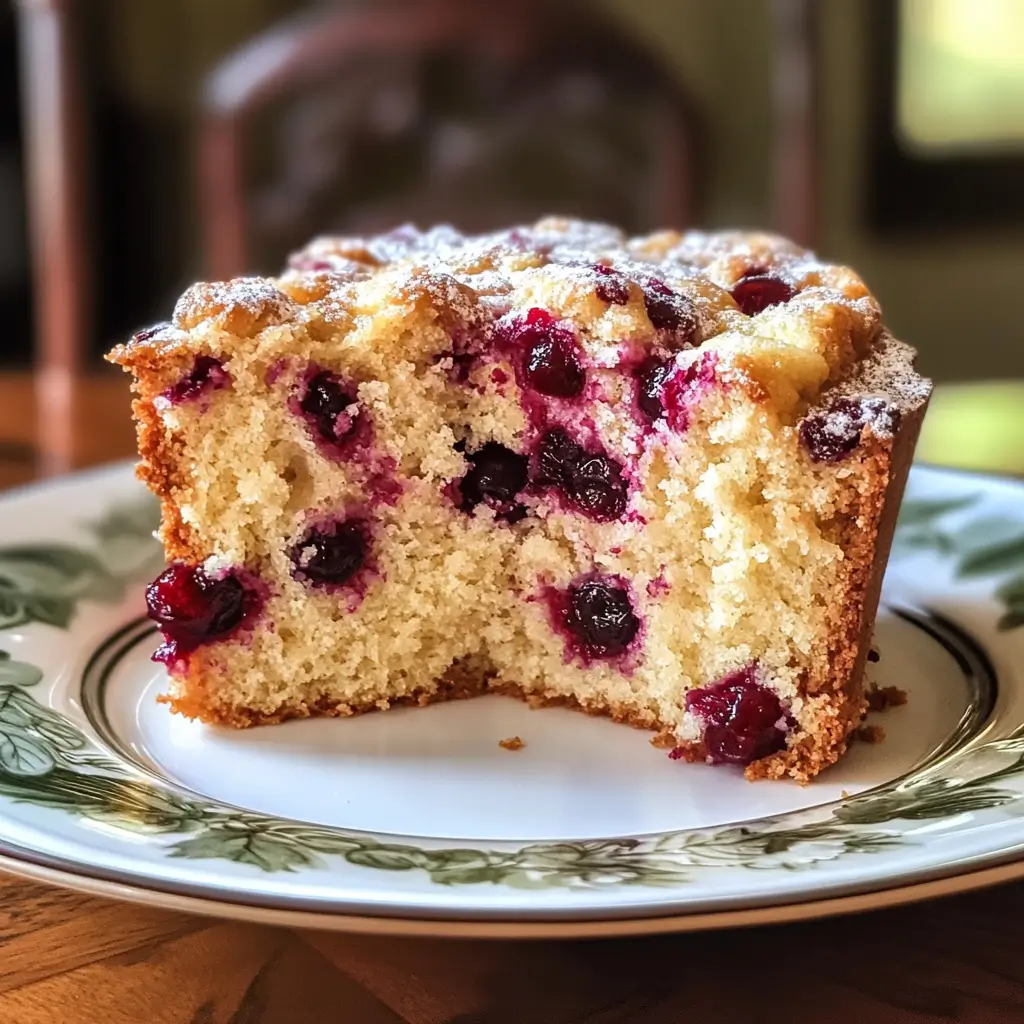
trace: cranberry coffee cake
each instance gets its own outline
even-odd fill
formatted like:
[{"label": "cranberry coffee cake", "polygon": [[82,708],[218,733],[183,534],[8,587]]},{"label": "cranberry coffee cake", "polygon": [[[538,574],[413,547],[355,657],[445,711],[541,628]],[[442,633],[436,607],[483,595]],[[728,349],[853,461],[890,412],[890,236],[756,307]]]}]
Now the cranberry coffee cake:
[{"label": "cranberry coffee cake", "polygon": [[167,568],[148,589],[149,613],[162,629],[172,709],[207,722],[239,727],[313,715],[340,715],[494,691],[520,696],[533,704],[564,704],[657,731],[655,742],[678,758],[745,765],[748,777],[809,779],[840,756],[864,712],[862,676],[898,505],[930,385],[913,371],[914,352],[885,331],[877,303],[858,276],[774,235],[669,231],[631,240],[607,225],[549,219],[492,235],[466,237],[449,228],[402,229],[374,238],[323,238],[296,254],[282,277],[195,285],[179,300],[171,321],[141,332],[110,356],[134,374],[142,477],[162,501]]}]

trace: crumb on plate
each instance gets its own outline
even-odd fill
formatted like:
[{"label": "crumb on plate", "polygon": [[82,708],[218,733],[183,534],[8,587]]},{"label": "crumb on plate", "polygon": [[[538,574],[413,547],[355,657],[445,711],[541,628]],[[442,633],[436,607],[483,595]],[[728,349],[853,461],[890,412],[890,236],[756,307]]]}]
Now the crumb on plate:
[{"label": "crumb on plate", "polygon": [[650,741],[651,745],[658,749],[673,749],[679,744],[675,736],[671,730],[662,730],[652,737]]},{"label": "crumb on plate", "polygon": [[878,687],[873,685],[868,687],[865,695],[868,703],[868,709],[872,712],[880,712],[892,707],[897,707],[907,704],[907,692],[896,686]]},{"label": "crumb on plate", "polygon": [[864,725],[856,730],[856,737],[859,741],[874,745],[882,742],[885,737],[885,733],[882,727],[875,725]]}]

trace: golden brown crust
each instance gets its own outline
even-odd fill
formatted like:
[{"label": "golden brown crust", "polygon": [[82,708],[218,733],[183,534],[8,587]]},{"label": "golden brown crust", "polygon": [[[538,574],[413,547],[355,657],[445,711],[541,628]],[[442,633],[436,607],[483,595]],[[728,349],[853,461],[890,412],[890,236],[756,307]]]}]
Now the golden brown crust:
[{"label": "golden brown crust", "polygon": [[137,444],[140,460],[135,473],[160,501],[162,514],[159,535],[169,560],[203,558],[201,541],[182,518],[180,509],[190,483],[183,471],[185,456],[183,439],[165,426],[154,402],[165,386],[188,369],[193,359],[193,352],[184,342],[184,336],[170,324],[163,324],[137,335],[129,344],[117,347],[107,357],[133,374],[133,389],[137,395],[132,406],[136,424]]},{"label": "golden brown crust", "polygon": [[205,555],[201,540],[181,516],[181,508],[184,495],[190,483],[183,473],[184,455],[181,439],[165,429],[150,398],[141,398],[132,403],[137,423],[138,448],[141,459],[135,473],[160,501],[162,514],[159,536],[168,560],[200,561]]},{"label": "golden brown crust", "polygon": [[263,712],[252,708],[214,703],[204,690],[191,685],[181,693],[160,696],[158,700],[169,705],[173,711],[188,718],[200,720],[207,724],[225,726],[238,729],[279,724],[290,720],[317,717],[345,717],[402,706],[426,706],[430,704],[482,696],[486,691],[486,681],[475,684],[440,681],[432,686],[417,689],[409,694],[382,700],[370,700],[363,702],[346,702],[324,697],[317,701],[283,705],[271,712]]},{"label": "golden brown crust", "polygon": [[241,728],[279,724],[289,720],[316,717],[346,717],[403,706],[420,706],[493,694],[518,698],[534,708],[565,707],[646,730],[664,728],[655,715],[629,706],[596,702],[583,704],[574,697],[527,690],[520,686],[506,683],[495,686],[484,676],[473,680],[460,673],[454,678],[449,677],[401,696],[360,702],[346,702],[326,697],[310,703],[285,704],[270,712],[262,712],[252,708],[219,704],[204,689],[191,685],[183,692],[160,696],[158,700],[169,705],[174,712],[207,724]]},{"label": "golden brown crust", "polygon": [[801,735],[798,741],[780,753],[750,765],[745,772],[750,779],[791,777],[806,782],[840,758],[868,708],[863,683],[885,571],[914,450],[930,393],[916,390],[899,405],[899,422],[892,438],[869,438],[856,458],[865,484],[860,491],[848,491],[851,501],[842,516],[841,540],[847,569],[830,608],[835,612],[825,656],[816,659],[825,672],[807,680],[808,705],[801,715]]}]

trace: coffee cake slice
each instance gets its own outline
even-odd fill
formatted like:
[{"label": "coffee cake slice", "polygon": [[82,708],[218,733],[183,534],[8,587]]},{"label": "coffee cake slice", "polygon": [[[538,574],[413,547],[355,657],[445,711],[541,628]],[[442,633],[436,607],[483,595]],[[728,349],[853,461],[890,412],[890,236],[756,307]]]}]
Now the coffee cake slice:
[{"label": "coffee cake slice", "polygon": [[669,232],[631,239],[609,226],[553,218],[483,237],[405,228],[374,238],[323,238],[296,254],[281,277],[195,285],[179,300],[171,321],[141,332],[109,357],[134,374],[142,478],[163,501],[162,538],[170,565],[147,591],[150,613],[163,631],[171,708],[209,723],[244,726],[312,715],[339,715],[493,691],[584,709],[652,730],[675,758],[744,765],[749,777],[810,779],[842,754],[865,709],[862,676],[896,514],[931,385],[913,370],[914,351],[884,330],[878,304],[858,276],[772,234]]}]

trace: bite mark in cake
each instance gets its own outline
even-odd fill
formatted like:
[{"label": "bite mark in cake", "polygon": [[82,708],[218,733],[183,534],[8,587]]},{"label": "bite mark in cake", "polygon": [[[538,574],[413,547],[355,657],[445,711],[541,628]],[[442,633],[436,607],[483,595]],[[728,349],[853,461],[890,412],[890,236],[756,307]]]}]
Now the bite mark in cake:
[{"label": "bite mark in cake", "polygon": [[162,537],[173,569],[150,606],[172,649],[170,704],[180,713],[238,726],[315,714],[341,714],[495,690],[538,702],[567,704],[653,730],[683,759],[744,764],[749,777],[808,779],[840,756],[864,711],[862,672],[898,502],[929,387],[912,369],[913,352],[883,330],[877,304],[857,275],[771,235],[687,232],[628,239],[608,226],[552,219],[492,236],[466,237],[450,229],[404,229],[371,239],[319,239],[280,277],[194,286],[178,303],[173,321],[141,333],[111,356],[135,373],[142,476],[163,501]]}]

